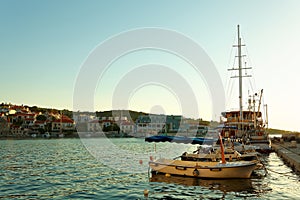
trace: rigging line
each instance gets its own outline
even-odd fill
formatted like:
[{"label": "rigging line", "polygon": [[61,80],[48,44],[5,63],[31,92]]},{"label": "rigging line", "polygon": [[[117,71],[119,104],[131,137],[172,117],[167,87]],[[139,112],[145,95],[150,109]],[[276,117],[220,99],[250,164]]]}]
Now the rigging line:
[{"label": "rigging line", "polygon": [[[233,91],[235,83],[235,78],[232,78],[230,77],[237,76],[237,70],[231,70],[231,72],[227,74],[230,76],[228,80],[227,78],[226,85],[226,101],[225,105],[228,110],[228,108],[230,105],[233,106],[233,101],[234,101],[233,97],[235,94]],[[231,48],[228,64],[228,69],[234,69],[237,63],[237,59],[238,49],[233,46]],[[237,33],[236,33],[233,39],[233,45],[236,45],[238,38]],[[234,57],[233,54],[233,49],[234,51]],[[233,60],[233,62],[233,63],[230,62]],[[232,60],[232,56],[233,58]]]},{"label": "rigging line", "polygon": [[234,90],[235,92],[234,88],[236,84],[236,80],[234,79],[233,78],[232,84],[230,90],[230,98],[229,96],[230,100],[230,104],[233,104],[235,94]]},{"label": "rigging line", "polygon": [[229,98],[232,96],[232,92],[234,84],[234,79],[230,78],[230,82],[229,80],[226,92],[226,97]]},{"label": "rigging line", "polygon": [[[227,78],[226,81],[226,82],[225,92],[226,96],[229,91],[231,81],[230,78]],[[228,72],[227,75],[228,76],[230,76]]]},{"label": "rigging line", "polygon": [[[253,89],[254,90],[252,91],[257,90],[256,82],[254,76],[255,78],[253,67],[251,71],[252,75],[252,79],[251,77],[252,80],[251,85]],[[252,83],[253,81],[253,85]]]},{"label": "rigging line", "polygon": [[226,107],[227,107],[232,104],[231,100],[232,101],[233,94],[233,90],[235,83],[235,79],[231,78],[229,78],[229,79],[226,90]]},{"label": "rigging line", "polygon": [[251,92],[252,93],[254,93],[255,90],[254,90],[252,82],[249,80],[248,81],[250,86]]},{"label": "rigging line", "polygon": [[[227,68],[229,69],[231,65],[232,57],[232,55],[234,47],[232,46],[230,51],[229,60],[228,58]],[[230,84],[230,80],[231,78],[227,79],[226,80],[226,92],[228,92],[228,88]],[[235,44],[236,40],[236,36],[237,38],[236,33],[233,39],[233,43],[231,44]],[[235,58],[234,61],[235,63]],[[231,74],[232,76],[232,71]],[[233,66],[234,68],[234,65]]]},{"label": "rigging line", "polygon": [[237,53],[238,55],[237,50],[235,50],[235,54],[233,62],[233,69],[236,64],[237,56],[236,57]]},{"label": "rigging line", "polygon": [[[249,66],[252,68],[251,71],[252,76],[254,84],[254,87],[252,88],[256,89],[256,87],[257,89],[255,80],[254,76],[255,78],[253,67],[254,66],[256,65],[252,62],[250,54],[248,49],[246,45],[244,47],[246,55],[247,55],[247,61],[249,62]],[[245,41],[243,35],[241,36],[243,40],[244,41]]]},{"label": "rigging line", "polygon": [[[249,62],[250,66],[251,65],[253,64],[247,47],[246,45],[244,46],[246,53],[247,56],[248,54],[247,58]],[[244,41],[245,44],[245,40],[242,34],[241,38],[242,36],[242,40]]]},{"label": "rigging line", "polygon": [[235,80],[234,79],[230,82],[233,83],[229,86],[231,86],[227,96],[228,101],[226,103],[227,108],[228,107],[233,104],[233,101],[234,97],[233,99],[234,94],[233,89],[235,84]]},{"label": "rigging line", "polygon": [[[236,48],[232,45],[231,48],[228,60],[227,67],[229,69],[231,65],[233,50]],[[237,35],[236,33],[235,36],[233,38],[232,44],[236,44],[234,43],[236,43]]]},{"label": "rigging line", "polygon": [[226,87],[226,91],[225,95],[226,93],[226,98],[228,99],[230,91],[230,87],[231,89],[232,81],[230,77],[227,81]]},{"label": "rigging line", "polygon": [[[231,49],[229,57],[228,64],[227,66],[229,67],[230,66],[230,62],[232,57],[232,53],[234,48],[232,45]],[[233,39],[233,40],[232,44],[235,44],[237,37],[237,33],[236,33]]]}]

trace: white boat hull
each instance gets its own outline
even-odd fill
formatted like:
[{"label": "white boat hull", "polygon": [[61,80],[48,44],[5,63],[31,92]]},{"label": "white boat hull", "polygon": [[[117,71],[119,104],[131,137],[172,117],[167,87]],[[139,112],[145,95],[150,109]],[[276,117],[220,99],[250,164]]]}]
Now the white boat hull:
[{"label": "white boat hull", "polygon": [[256,168],[256,163],[248,161],[228,162],[224,164],[217,162],[204,162],[186,161],[166,159],[157,159],[159,160],[149,162],[149,165],[153,172],[176,175],[204,178],[228,179],[231,178],[250,178],[251,174]]}]

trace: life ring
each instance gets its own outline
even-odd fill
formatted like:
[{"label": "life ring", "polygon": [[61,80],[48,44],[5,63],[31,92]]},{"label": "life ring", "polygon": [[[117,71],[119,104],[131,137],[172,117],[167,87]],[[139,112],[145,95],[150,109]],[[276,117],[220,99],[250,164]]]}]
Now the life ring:
[{"label": "life ring", "polygon": [[198,176],[201,174],[199,172],[196,168],[193,172],[193,176],[197,177]]}]

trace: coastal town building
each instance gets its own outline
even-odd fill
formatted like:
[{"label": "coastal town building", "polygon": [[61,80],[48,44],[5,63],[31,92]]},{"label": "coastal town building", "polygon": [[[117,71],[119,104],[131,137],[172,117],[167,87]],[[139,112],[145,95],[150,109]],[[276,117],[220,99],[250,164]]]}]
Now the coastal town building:
[{"label": "coastal town building", "polygon": [[132,122],[126,120],[122,120],[124,121],[121,121],[119,125],[120,129],[120,132],[123,133],[133,134],[135,131],[135,124]]},{"label": "coastal town building", "polygon": [[166,119],[167,128],[167,132],[178,132],[182,123],[182,121],[183,117],[180,115],[168,115]]},{"label": "coastal town building", "polygon": [[23,128],[20,126],[16,125],[12,125],[10,128],[10,131],[9,135],[14,136],[22,137],[23,136],[28,136],[28,134],[29,130],[27,128]]},{"label": "coastal town building", "polygon": [[91,113],[86,113],[74,112],[73,115],[73,119],[75,122],[76,123],[88,123],[93,120],[97,118],[96,117],[95,114]]},{"label": "coastal town building", "polygon": [[100,122],[98,119],[94,119],[96,120],[92,120],[87,123],[87,132],[97,132],[101,131]]},{"label": "coastal town building", "polygon": [[96,116],[94,113],[84,112],[77,112],[72,115],[72,112],[66,110],[60,111],[53,109],[46,109],[35,107],[21,106],[1,103],[0,106],[0,136],[19,137],[27,136],[38,137],[43,137],[48,138],[50,134],[53,137],[59,137],[67,132],[72,133],[77,131],[90,133],[105,132],[116,136],[127,134],[139,137],[139,136],[181,132],[184,133],[198,132],[200,130],[203,134],[207,130],[207,126],[203,124],[199,120],[191,119],[178,115],[151,114],[147,114],[140,112],[135,112],[134,115],[130,116],[128,111],[123,110],[116,112],[114,116],[110,116],[109,111]]},{"label": "coastal town building", "polygon": [[52,121],[51,125],[51,129],[53,132],[66,131],[75,131],[75,124],[73,120],[68,117],[64,115],[62,115],[60,119],[56,119]]},{"label": "coastal town building", "polygon": [[115,121],[111,120],[113,118],[106,120],[102,120],[100,121],[101,127],[102,128],[111,126],[114,122]]},{"label": "coastal town building", "polygon": [[166,116],[164,115],[141,115],[137,118],[136,123],[136,132],[139,133],[145,133],[156,134],[162,131],[165,125],[166,120]]}]

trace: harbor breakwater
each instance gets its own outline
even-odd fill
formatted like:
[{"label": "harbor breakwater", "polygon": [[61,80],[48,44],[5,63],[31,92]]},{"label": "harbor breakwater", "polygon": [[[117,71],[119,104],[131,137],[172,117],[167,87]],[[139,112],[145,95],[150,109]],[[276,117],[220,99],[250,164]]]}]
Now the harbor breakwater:
[{"label": "harbor breakwater", "polygon": [[294,140],[293,140],[290,142],[286,142],[282,140],[279,142],[272,143],[272,147],[279,157],[282,158],[285,163],[292,168],[295,172],[300,174],[300,144],[299,144]]}]

